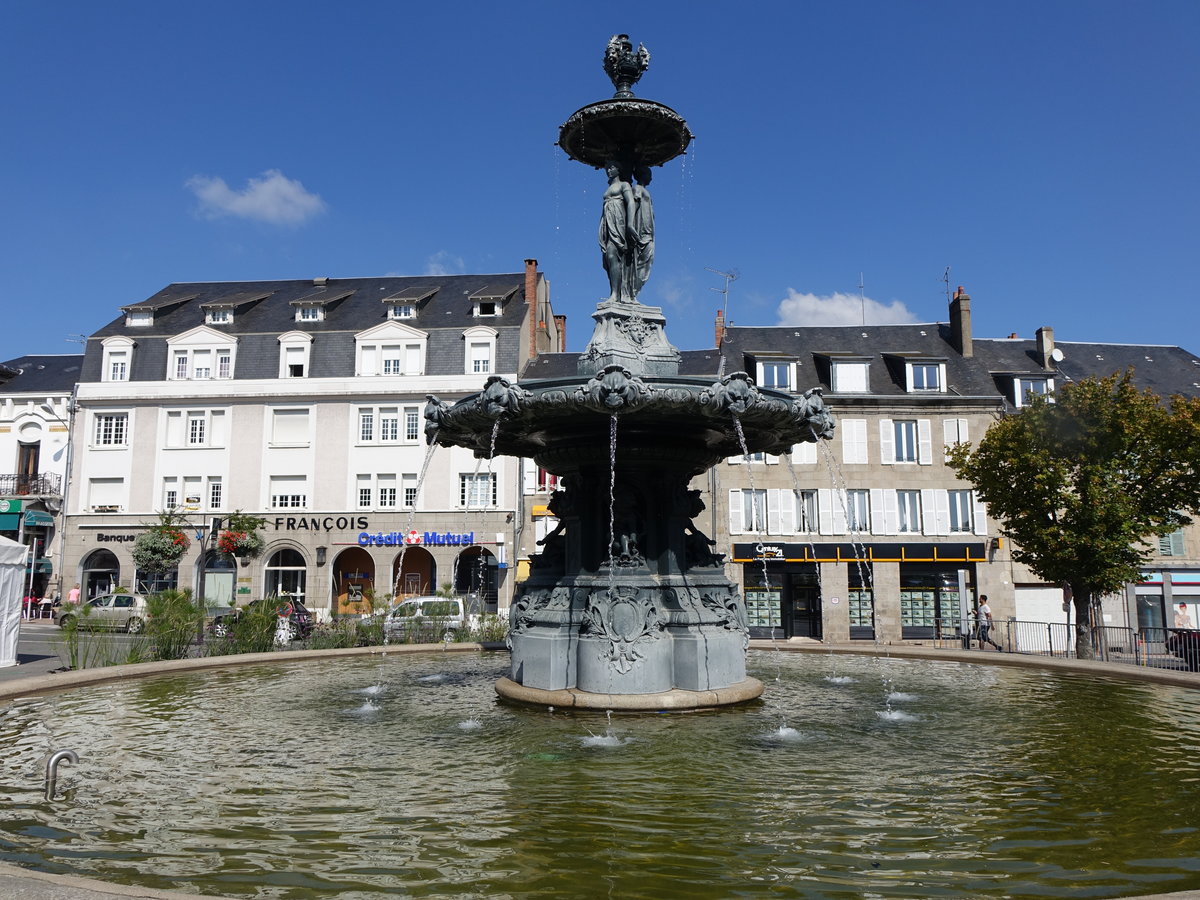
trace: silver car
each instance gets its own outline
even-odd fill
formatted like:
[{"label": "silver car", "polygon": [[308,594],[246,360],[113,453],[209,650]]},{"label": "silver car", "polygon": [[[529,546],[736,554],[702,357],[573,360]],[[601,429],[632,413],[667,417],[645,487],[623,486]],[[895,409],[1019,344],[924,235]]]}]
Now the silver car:
[{"label": "silver car", "polygon": [[146,601],[141,595],[122,593],[100,595],[80,605],[64,604],[57,609],[55,619],[59,627],[65,627],[77,618],[80,627],[92,629],[118,629],[133,633],[139,632],[144,628],[147,615]]}]

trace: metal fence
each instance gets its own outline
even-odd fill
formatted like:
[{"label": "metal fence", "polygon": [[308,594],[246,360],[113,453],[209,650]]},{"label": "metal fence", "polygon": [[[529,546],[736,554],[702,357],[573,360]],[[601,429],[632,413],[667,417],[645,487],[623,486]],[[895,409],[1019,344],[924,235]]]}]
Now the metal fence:
[{"label": "metal fence", "polygon": [[60,495],[61,478],[58,474],[50,473],[35,475],[8,474],[0,475],[0,496]]},{"label": "metal fence", "polygon": [[[1091,629],[1095,658],[1112,662],[1161,668],[1188,669],[1187,661],[1169,648],[1168,642],[1171,632],[1164,628],[1135,629],[1119,626],[1096,626]],[[1075,657],[1075,626],[1062,622],[1039,622],[1010,619],[992,627],[990,637],[1008,652],[1069,658]],[[991,650],[990,646],[979,644],[976,636],[972,636],[971,647]]]}]

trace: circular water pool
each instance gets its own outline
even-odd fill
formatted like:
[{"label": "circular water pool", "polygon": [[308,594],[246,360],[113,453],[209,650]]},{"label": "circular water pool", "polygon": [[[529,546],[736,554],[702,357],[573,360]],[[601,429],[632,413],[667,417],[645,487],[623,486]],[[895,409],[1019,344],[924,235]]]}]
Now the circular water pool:
[{"label": "circular water pool", "polygon": [[[83,874],[134,885],[237,897],[288,898],[606,896],[626,898],[767,896],[844,897],[1112,897],[1200,887],[1200,713],[1195,692],[1038,671],[940,662],[751,652],[748,668],[768,686],[761,705],[710,713],[612,717],[519,709],[496,702],[492,685],[507,669],[507,656],[438,654],[298,663],[165,676],[13,702],[0,710],[0,859],[50,872]],[[42,767],[48,751],[77,749],[81,763],[60,770],[58,800],[43,799]]]}]

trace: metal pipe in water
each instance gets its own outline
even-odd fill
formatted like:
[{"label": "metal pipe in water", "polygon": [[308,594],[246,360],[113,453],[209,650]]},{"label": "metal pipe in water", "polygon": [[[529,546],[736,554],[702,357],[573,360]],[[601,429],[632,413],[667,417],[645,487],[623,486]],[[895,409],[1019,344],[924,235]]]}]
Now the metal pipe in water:
[{"label": "metal pipe in water", "polygon": [[78,764],[79,758],[76,752],[72,750],[67,749],[54,752],[48,759],[46,764],[45,787],[45,797],[47,801],[52,801],[56,792],[57,772],[59,766],[64,760],[73,764]]}]

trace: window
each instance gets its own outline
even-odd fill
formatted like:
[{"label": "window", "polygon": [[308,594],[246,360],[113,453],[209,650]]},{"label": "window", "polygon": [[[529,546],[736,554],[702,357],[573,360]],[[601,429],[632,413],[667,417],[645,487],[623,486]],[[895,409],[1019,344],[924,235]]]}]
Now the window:
[{"label": "window", "polygon": [[494,301],[486,301],[482,300],[477,302],[474,312],[475,316],[480,317],[490,317],[499,315],[500,305]]},{"label": "window", "polygon": [[920,490],[896,490],[898,514],[898,532],[903,533],[920,533],[922,529],[921,502]]},{"label": "window", "polygon": [[411,376],[424,374],[424,361],[427,336],[411,326],[394,321],[388,321],[355,336],[357,361],[356,374],[362,376],[384,375],[389,376]]},{"label": "window", "polygon": [[414,318],[416,314],[416,309],[414,305],[410,304],[392,304],[388,306],[388,318],[394,320]]},{"label": "window", "polygon": [[101,373],[101,379],[105,381],[118,382],[129,380],[130,366],[135,344],[131,339],[123,336],[112,336],[101,341],[103,349],[103,359]]},{"label": "window", "polygon": [[818,520],[817,490],[800,490],[794,492],[796,507],[796,533],[817,533],[819,529]]},{"label": "window", "polygon": [[765,532],[767,528],[767,491],[760,489],[741,491],[742,513],[743,530],[749,532]]},{"label": "window", "polygon": [[307,508],[307,481],[305,476],[270,476],[270,507],[274,509]]},{"label": "window", "polygon": [[225,410],[167,410],[166,417],[165,447],[170,448],[197,447],[220,447],[225,445]]},{"label": "window", "polygon": [[[172,476],[163,479],[163,509],[191,512],[206,510],[218,511],[223,509],[223,485],[220,477],[186,476],[182,477]],[[207,491],[203,484],[207,480]]]},{"label": "window", "polygon": [[909,363],[909,390],[914,392],[921,391],[941,391],[943,382],[942,373],[942,363]]},{"label": "window", "polygon": [[356,478],[357,486],[357,505],[359,509],[370,509],[373,505],[373,480],[370,475],[360,474]]},{"label": "window", "polygon": [[321,306],[308,305],[298,307],[296,320],[300,322],[318,322],[323,320],[323,314],[324,310]]},{"label": "window", "polygon": [[893,424],[894,434],[894,461],[899,462],[917,462],[917,420],[895,420]]},{"label": "window", "polygon": [[164,510],[174,510],[179,504],[179,493],[176,479],[166,479],[165,484],[163,498],[163,506]]},{"label": "window", "polygon": [[360,408],[358,412],[358,444],[369,444],[418,443],[421,436],[421,411],[419,407],[372,407]]},{"label": "window", "polygon": [[816,464],[817,460],[818,447],[816,442],[801,442],[793,446],[792,451],[792,463],[796,465],[811,465]]},{"label": "window", "polygon": [[231,324],[233,321],[233,311],[226,308],[224,309],[212,309],[207,311],[206,320],[207,324]]},{"label": "window", "polygon": [[758,364],[759,372],[759,387],[781,390],[789,390],[791,386],[791,372],[792,364],[788,362],[763,362]]},{"label": "window", "polygon": [[128,413],[114,413],[112,414],[96,414],[94,421],[95,425],[93,442],[94,446],[127,446]]},{"label": "window", "polygon": [[863,419],[844,419],[838,423],[842,436],[843,464],[864,464],[868,463],[867,438],[867,421]]},{"label": "window", "polygon": [[378,506],[382,509],[397,508],[397,484],[395,475],[380,475],[378,478]]},{"label": "window", "polygon": [[497,502],[497,486],[494,472],[474,475],[468,474],[460,474],[460,505],[465,507],[472,508],[495,506]]},{"label": "window", "polygon": [[272,421],[271,446],[306,446],[311,442],[310,429],[310,417],[308,408],[273,409]]},{"label": "window", "polygon": [[932,462],[932,420],[902,420],[880,419],[881,462],[888,465],[899,463],[916,463],[929,466]]},{"label": "window", "polygon": [[1185,551],[1182,530],[1178,530],[1169,534],[1159,536],[1158,541],[1159,551],[1159,555],[1166,556],[1176,557],[1185,555]]},{"label": "window", "polygon": [[128,357],[126,351],[114,351],[109,355],[108,362],[108,381],[123,381],[127,380],[128,374]]},{"label": "window", "polygon": [[951,447],[963,443],[969,443],[968,428],[968,420],[964,418],[951,418],[944,421],[944,442],[946,446]]},{"label": "window", "polygon": [[284,377],[293,378],[305,377],[305,364],[304,360],[305,354],[303,348],[295,347],[287,347],[285,350],[285,366]]},{"label": "window", "polygon": [[214,510],[219,510],[223,508],[223,485],[220,478],[209,478],[209,509]]},{"label": "window", "polygon": [[88,482],[88,507],[94,512],[119,512],[124,508],[125,496],[125,483],[123,478],[103,477],[105,478],[91,478]]},{"label": "window", "polygon": [[832,388],[835,392],[848,393],[869,393],[868,378],[869,364],[864,361],[847,362],[843,361],[835,361],[832,365]]},{"label": "window", "polygon": [[470,356],[473,373],[487,373],[491,371],[491,346],[487,343],[478,342],[470,344]]},{"label": "window", "polygon": [[1014,379],[1014,401],[1016,406],[1021,407],[1027,405],[1032,397],[1046,395],[1052,389],[1048,378],[1040,377],[1031,377],[1019,376]]},{"label": "window", "polygon": [[228,379],[233,377],[234,351],[237,339],[226,333],[220,332],[206,326],[200,326],[168,340],[169,351],[168,380],[193,380]]},{"label": "window", "polygon": [[402,477],[402,505],[406,508],[411,508],[415,507],[417,501],[418,485],[416,474],[404,474]]},{"label": "window", "polygon": [[269,558],[264,570],[264,595],[270,597],[291,598],[304,603],[306,585],[306,563],[302,554],[294,549],[286,548],[278,551]]},{"label": "window", "polygon": [[869,491],[864,489],[853,489],[845,491],[846,513],[846,523],[848,532],[865,532],[869,530],[870,524],[870,510]]},{"label": "window", "polygon": [[147,327],[152,325],[154,318],[152,310],[132,310],[127,312],[126,319],[126,325],[132,327]]},{"label": "window", "polygon": [[968,533],[973,530],[972,513],[972,492],[968,490],[950,490],[949,495],[949,532],[954,533]]}]

